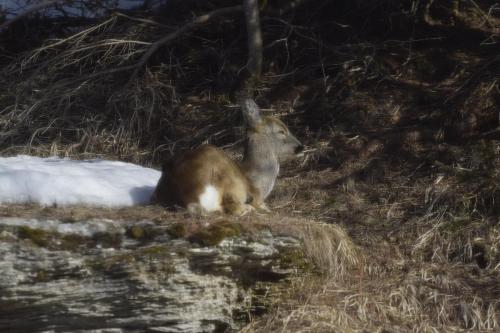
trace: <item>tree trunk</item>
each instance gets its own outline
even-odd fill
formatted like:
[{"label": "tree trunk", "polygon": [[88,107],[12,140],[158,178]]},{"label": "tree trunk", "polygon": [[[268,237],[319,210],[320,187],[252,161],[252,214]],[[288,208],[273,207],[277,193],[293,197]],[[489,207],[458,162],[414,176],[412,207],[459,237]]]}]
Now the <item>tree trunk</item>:
[{"label": "tree trunk", "polygon": [[247,88],[251,88],[260,78],[262,65],[262,39],[259,15],[258,0],[244,0],[244,4],[248,39],[248,59],[247,68],[250,75],[247,81]]}]

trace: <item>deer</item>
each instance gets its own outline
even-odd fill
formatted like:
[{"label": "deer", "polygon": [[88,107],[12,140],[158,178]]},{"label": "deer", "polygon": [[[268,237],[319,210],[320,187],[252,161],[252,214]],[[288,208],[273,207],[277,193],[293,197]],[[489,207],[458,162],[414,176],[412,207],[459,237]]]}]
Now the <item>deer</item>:
[{"label": "deer", "polygon": [[169,207],[182,206],[192,213],[201,214],[219,212],[235,215],[244,215],[253,210],[270,211],[264,201],[272,191],[280,170],[280,162],[299,156],[303,151],[304,147],[283,122],[272,116],[262,116],[259,108],[253,99],[246,98],[240,101],[242,112],[246,121],[246,133],[243,158],[240,162],[234,161],[222,150],[210,144],[204,144],[192,150],[175,155],[162,165],[162,173],[151,199],[153,203],[157,203]]}]

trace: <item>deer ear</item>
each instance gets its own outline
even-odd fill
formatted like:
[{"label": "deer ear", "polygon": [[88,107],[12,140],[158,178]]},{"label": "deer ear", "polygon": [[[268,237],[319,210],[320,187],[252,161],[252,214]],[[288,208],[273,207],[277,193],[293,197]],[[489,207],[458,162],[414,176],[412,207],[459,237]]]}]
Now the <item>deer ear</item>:
[{"label": "deer ear", "polygon": [[243,114],[247,122],[250,127],[254,127],[258,125],[262,120],[260,114],[260,110],[256,103],[252,99],[248,98],[245,98],[240,101],[241,106]]}]

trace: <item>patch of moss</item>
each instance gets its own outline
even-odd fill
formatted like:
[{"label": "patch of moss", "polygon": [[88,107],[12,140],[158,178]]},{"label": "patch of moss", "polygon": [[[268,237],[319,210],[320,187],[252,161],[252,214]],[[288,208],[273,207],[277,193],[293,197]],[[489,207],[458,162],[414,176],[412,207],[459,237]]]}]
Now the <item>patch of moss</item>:
[{"label": "patch of moss", "polygon": [[205,228],[200,230],[194,234],[190,237],[190,241],[197,243],[203,246],[213,246],[217,245],[226,238],[239,236],[242,232],[242,228],[239,224],[225,220],[220,222],[212,224]]},{"label": "patch of moss", "polygon": [[157,246],[152,246],[140,249],[140,254],[145,255],[153,256],[164,255],[170,253],[168,247],[166,246],[159,245]]},{"label": "patch of moss", "polygon": [[471,222],[470,218],[464,217],[457,217],[453,219],[442,225],[440,228],[442,231],[446,231],[452,233],[456,233],[462,230],[470,224]]},{"label": "patch of moss", "polygon": [[122,276],[119,274],[134,274],[135,269],[128,270],[126,267],[137,264],[138,265],[144,265],[149,270],[170,274],[175,272],[175,268],[169,258],[170,250],[169,246],[157,245],[138,249],[132,252],[110,256],[105,258],[101,257],[92,259],[85,262],[86,266],[95,271],[103,272],[115,276]]},{"label": "patch of moss", "polygon": [[154,229],[154,226],[148,225],[134,225],[127,229],[126,235],[134,239],[143,241],[148,240],[154,239],[154,237],[158,235],[158,231]]},{"label": "patch of moss", "polygon": [[35,281],[38,282],[46,282],[50,280],[50,277],[47,271],[43,270],[40,270],[36,272]]},{"label": "patch of moss", "polygon": [[64,250],[67,250],[72,251],[77,249],[83,245],[84,245],[88,244],[89,240],[89,239],[80,235],[69,234],[67,235],[63,235],[60,239],[59,245],[58,247]]},{"label": "patch of moss", "polygon": [[51,233],[40,229],[35,229],[25,226],[21,226],[18,230],[18,236],[23,239],[29,239],[35,244],[39,246],[44,247],[48,246],[52,237],[51,238]]},{"label": "patch of moss", "polygon": [[[25,239],[29,239],[35,244],[41,247],[46,247],[52,249],[74,250],[81,246],[89,242],[88,238],[78,235],[62,235],[58,233],[50,231],[46,231],[41,229],[35,229],[25,226],[21,226],[18,230],[18,234],[20,238]],[[90,245],[95,244],[92,241]]]},{"label": "patch of moss", "polygon": [[187,233],[187,228],[185,224],[181,223],[175,223],[167,229],[167,232],[171,237],[176,238],[182,238],[186,237]]},{"label": "patch of moss", "polygon": [[127,234],[131,237],[135,239],[142,239],[145,237],[146,233],[143,227],[137,225],[133,225],[128,231],[127,229]]},{"label": "patch of moss", "polygon": [[118,247],[123,239],[120,234],[99,233],[90,238],[75,234],[62,234],[52,231],[48,231],[40,229],[36,229],[26,226],[20,226],[17,232],[20,239],[28,239],[38,246],[53,249],[60,249],[73,251],[83,246],[86,247],[95,247],[97,243],[104,247]]},{"label": "patch of moss", "polygon": [[152,264],[150,264],[149,269],[152,273],[160,272],[169,275],[175,273],[176,271],[175,267],[170,259],[171,248],[167,246],[161,245],[156,246],[151,246],[146,248],[142,248],[134,253],[137,261],[144,260],[142,259],[150,260]]},{"label": "patch of moss", "polygon": [[84,264],[93,270],[98,271],[111,272],[116,270],[120,266],[129,264],[133,263],[136,259],[134,255],[128,253],[124,254],[121,254],[104,258],[95,258],[91,260],[87,260]]},{"label": "patch of moss", "polygon": [[121,244],[122,240],[122,236],[121,234],[113,233],[97,233],[92,236],[92,240],[96,243],[99,244],[103,247],[119,247]]},{"label": "patch of moss", "polygon": [[292,269],[290,268],[296,269],[302,272],[312,272],[315,268],[313,264],[309,261],[307,259],[302,249],[289,248],[291,249],[283,249],[280,253],[280,264],[281,268],[286,269]]}]

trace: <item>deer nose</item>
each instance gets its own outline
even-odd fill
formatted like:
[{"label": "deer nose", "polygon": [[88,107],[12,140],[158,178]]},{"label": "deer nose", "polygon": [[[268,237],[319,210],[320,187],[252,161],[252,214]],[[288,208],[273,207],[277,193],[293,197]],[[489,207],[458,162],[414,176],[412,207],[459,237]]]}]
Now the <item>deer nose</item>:
[{"label": "deer nose", "polygon": [[304,150],[304,146],[300,144],[301,145],[298,145],[295,149],[295,154],[297,154],[303,151]]}]

